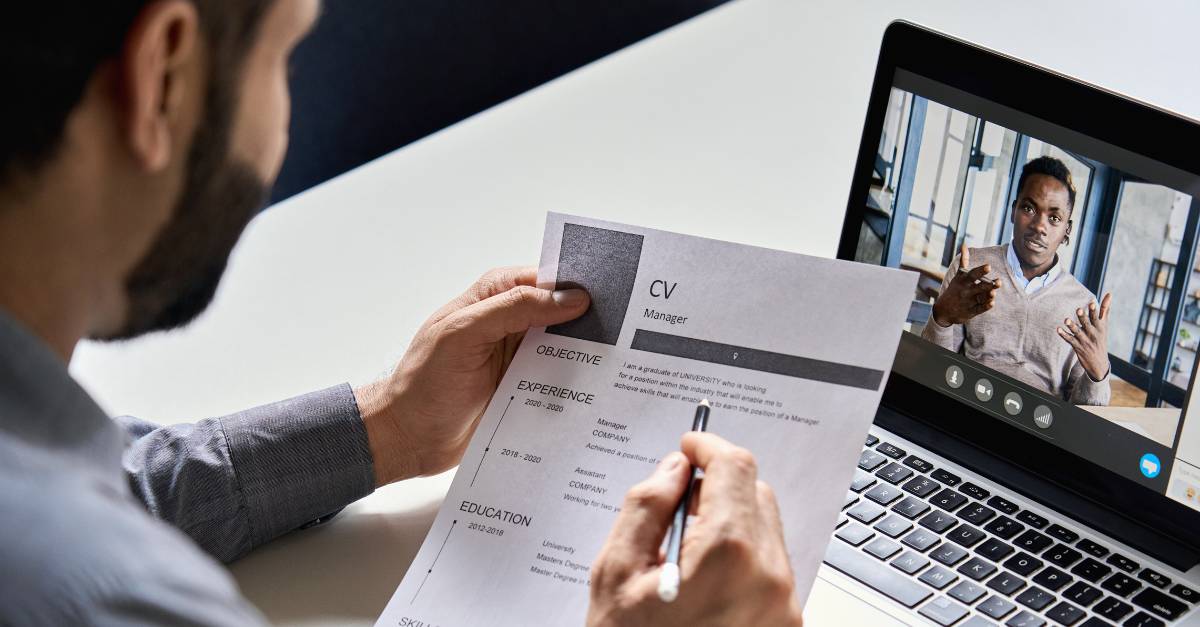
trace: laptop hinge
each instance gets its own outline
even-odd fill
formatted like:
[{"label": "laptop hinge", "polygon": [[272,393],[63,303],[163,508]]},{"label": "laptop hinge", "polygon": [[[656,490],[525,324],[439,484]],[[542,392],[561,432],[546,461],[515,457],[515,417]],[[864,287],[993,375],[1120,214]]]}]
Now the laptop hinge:
[{"label": "laptop hinge", "polygon": [[1185,572],[1200,562],[1200,552],[1159,533],[1153,529],[1123,516],[1104,506],[1053,483],[1006,460],[969,443],[882,405],[875,419],[875,424],[958,463],[1014,491],[1086,526],[1113,537],[1173,567]]}]

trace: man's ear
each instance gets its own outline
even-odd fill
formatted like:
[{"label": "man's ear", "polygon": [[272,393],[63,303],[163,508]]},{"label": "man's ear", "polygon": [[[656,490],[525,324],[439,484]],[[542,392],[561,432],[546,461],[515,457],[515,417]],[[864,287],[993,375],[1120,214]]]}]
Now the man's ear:
[{"label": "man's ear", "polygon": [[127,35],[120,60],[122,79],[119,84],[122,100],[123,135],[136,161],[148,172],[157,172],[167,168],[176,142],[183,140],[177,136],[187,115],[197,115],[189,110],[189,95],[205,87],[197,78],[196,64],[201,62],[197,41],[199,34],[199,20],[194,4],[186,0],[157,0],[148,3],[138,16]]}]

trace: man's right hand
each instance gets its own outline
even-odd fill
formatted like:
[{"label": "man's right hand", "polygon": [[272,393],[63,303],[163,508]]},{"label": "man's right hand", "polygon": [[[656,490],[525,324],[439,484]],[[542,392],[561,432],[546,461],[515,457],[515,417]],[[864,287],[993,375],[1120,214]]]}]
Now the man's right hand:
[{"label": "man's right hand", "polygon": [[[666,456],[650,477],[630,489],[609,537],[592,566],[591,599],[587,622],[589,627],[640,625],[669,626],[736,625],[801,626],[801,612],[794,595],[793,575],[784,542],[779,510],[772,490],[757,478],[756,461],[748,451],[710,433],[688,433],[683,437],[682,450]],[[671,604],[660,601],[657,591],[662,561],[659,550],[677,505],[691,476],[689,462],[705,470],[693,520],[688,524],[680,553],[681,579],[678,596]]]},{"label": "man's right hand", "polygon": [[985,264],[967,271],[970,263],[969,250],[965,243],[961,246],[959,266],[954,277],[934,303],[932,310],[933,321],[944,328],[954,324],[963,324],[974,317],[991,309],[994,305],[996,292],[1000,286],[999,279],[983,280],[990,271],[990,264]]}]

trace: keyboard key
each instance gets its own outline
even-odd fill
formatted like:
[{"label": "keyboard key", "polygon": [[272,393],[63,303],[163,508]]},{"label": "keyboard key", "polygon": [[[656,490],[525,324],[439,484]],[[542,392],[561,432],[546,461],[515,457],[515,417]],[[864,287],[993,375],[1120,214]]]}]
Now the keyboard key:
[{"label": "keyboard key", "polygon": [[958,627],[996,627],[996,624],[977,615],[969,617],[965,622],[959,624]]},{"label": "keyboard key", "polygon": [[977,503],[973,503],[959,510],[958,517],[972,524],[981,526],[995,516],[995,511]]},{"label": "keyboard key", "polygon": [[1017,520],[1039,530],[1048,524],[1048,520],[1028,510],[1024,510],[1016,515]]},{"label": "keyboard key", "polygon": [[885,506],[890,504],[902,496],[900,489],[890,485],[880,483],[866,492],[865,495],[868,499]]},{"label": "keyboard key", "polygon": [[929,564],[929,560],[923,556],[911,551],[906,551],[890,563],[891,565],[908,574],[914,574]]},{"label": "keyboard key", "polygon": [[1079,538],[1078,534],[1065,528],[1057,524],[1052,524],[1046,531],[1047,534],[1065,543],[1070,544],[1076,542]]},{"label": "keyboard key", "polygon": [[862,526],[853,523],[844,526],[835,533],[836,537],[848,543],[853,546],[858,546],[870,538],[874,536],[874,533]]},{"label": "keyboard key", "polygon": [[986,586],[1006,596],[1010,596],[1013,593],[1025,587],[1026,583],[1022,578],[1012,573],[1003,571],[988,581]]},{"label": "keyboard key", "polygon": [[969,605],[977,600],[987,592],[984,587],[976,583],[966,580],[964,580],[952,588],[948,593],[952,597],[961,601]]},{"label": "keyboard key", "polygon": [[847,515],[865,524],[869,524],[886,513],[885,509],[871,502],[866,501],[862,501],[852,507],[847,511]]},{"label": "keyboard key", "polygon": [[1043,562],[1024,552],[1019,552],[1003,563],[1003,566],[1023,576],[1027,576],[1042,567]]},{"label": "keyboard key", "polygon": [[913,548],[920,552],[924,552],[936,544],[941,540],[938,536],[923,528],[918,528],[906,536],[901,540],[904,544]]},{"label": "keyboard key", "polygon": [[1138,574],[1138,578],[1151,584],[1159,588],[1166,588],[1171,582],[1172,580],[1161,574],[1148,568],[1143,570]]},{"label": "keyboard key", "polygon": [[1041,556],[1049,563],[1062,568],[1068,567],[1081,559],[1082,553],[1062,544],[1057,544]]},{"label": "keyboard key", "polygon": [[997,539],[993,538],[989,538],[975,548],[975,553],[980,555],[990,560],[998,562],[1003,559],[1014,551],[1012,547]]},{"label": "keyboard key", "polygon": [[945,597],[939,596],[928,603],[919,610],[920,614],[940,625],[947,626],[956,622],[965,616],[969,612],[966,608],[959,604]]},{"label": "keyboard key", "polygon": [[913,608],[931,595],[931,590],[891,568],[881,568],[877,561],[865,554],[838,542],[831,542],[826,549],[825,563],[909,608]]},{"label": "keyboard key", "polygon": [[1006,516],[1001,515],[989,522],[984,527],[985,530],[1003,539],[1008,540],[1026,528],[1023,525]]},{"label": "keyboard key", "polygon": [[919,578],[919,580],[933,587],[938,590],[941,590],[958,579],[958,575],[941,566],[934,566],[923,573]]},{"label": "keyboard key", "polygon": [[982,541],[986,536],[983,531],[963,523],[947,534],[947,539],[963,546],[969,548]]},{"label": "keyboard key", "polygon": [[1127,572],[1134,572],[1138,570],[1139,564],[1128,558],[1114,553],[1106,559],[1107,563]]},{"label": "keyboard key", "polygon": [[1027,611],[1022,611],[1010,619],[1005,623],[1006,627],[1041,627],[1045,625],[1045,621],[1039,617]]},{"label": "keyboard key", "polygon": [[912,496],[908,496],[892,507],[892,510],[910,519],[913,519],[927,512],[930,508],[928,504],[921,500]]},{"label": "keyboard key", "polygon": [[1083,579],[1095,583],[1112,572],[1111,568],[1091,558],[1087,558],[1071,569],[1072,573],[1077,575]]},{"label": "keyboard key", "polygon": [[978,605],[976,609],[980,612],[990,617],[998,620],[1007,615],[1015,609],[1016,605],[1006,599],[992,595]]},{"label": "keyboard key", "polygon": [[839,528],[848,522],[848,518],[843,515],[839,516],[836,524],[835,529]]},{"label": "keyboard key", "polygon": [[1053,567],[1048,567],[1033,577],[1033,581],[1038,584],[1055,592],[1062,587],[1072,582],[1074,578],[1064,572]]},{"label": "keyboard key", "polygon": [[1100,619],[1093,616],[1089,618],[1082,623],[1080,623],[1079,627],[1112,627],[1110,623]]},{"label": "keyboard key", "polygon": [[905,451],[889,443],[881,443],[876,448],[877,451],[885,455],[894,459],[901,459],[906,455]]},{"label": "keyboard key", "polygon": [[931,477],[939,482],[953,487],[957,485],[961,482],[961,478],[943,469],[937,469],[929,473]]},{"label": "keyboard key", "polygon": [[1046,612],[1046,616],[1052,620],[1066,626],[1070,627],[1082,619],[1087,614],[1083,610],[1070,604],[1063,600]]},{"label": "keyboard key", "polygon": [[1146,610],[1155,615],[1167,620],[1176,620],[1189,609],[1187,605],[1155,589],[1147,588],[1136,595],[1130,600],[1133,604]]},{"label": "keyboard key", "polygon": [[956,525],[958,520],[946,513],[939,510],[934,511],[921,518],[919,524],[937,533],[942,533]]},{"label": "keyboard key", "polygon": [[990,492],[972,483],[968,482],[962,485],[959,489],[962,492],[978,500],[985,500],[990,496]]},{"label": "keyboard key", "polygon": [[913,475],[913,470],[895,462],[891,462],[875,473],[877,477],[894,485],[898,484]]},{"label": "keyboard key", "polygon": [[913,526],[911,522],[898,516],[890,515],[875,525],[874,529],[880,531],[893,538],[896,538],[908,531]]},{"label": "keyboard key", "polygon": [[871,447],[877,444],[880,440],[875,436],[868,434],[865,441],[865,446]]},{"label": "keyboard key", "polygon": [[1100,545],[1089,539],[1086,538],[1079,541],[1076,545],[1076,547],[1086,553],[1096,557],[1103,558],[1109,553],[1108,549]]},{"label": "keyboard key", "polygon": [[1127,596],[1142,587],[1142,584],[1136,580],[1122,573],[1118,573],[1101,583],[1101,587],[1121,597]]},{"label": "keyboard key", "polygon": [[1103,595],[1100,590],[1081,581],[1073,584],[1062,593],[1064,597],[1083,607],[1087,607],[1098,599]]},{"label": "keyboard key", "polygon": [[845,498],[844,504],[842,510],[858,501],[858,497],[852,492],[848,492]]},{"label": "keyboard key", "polygon": [[1190,603],[1195,603],[1200,596],[1197,592],[1181,584],[1177,584],[1170,589],[1171,594]]},{"label": "keyboard key", "polygon": [[1133,606],[1129,604],[1112,597],[1106,597],[1091,609],[1095,614],[1101,617],[1115,622],[1121,619],[1134,610]]},{"label": "keyboard key", "polygon": [[966,497],[946,487],[931,498],[930,502],[934,505],[943,509],[951,512],[962,505],[967,501]]},{"label": "keyboard key", "polygon": [[1038,554],[1053,542],[1049,537],[1031,529],[1018,536],[1014,542],[1017,548],[1024,550],[1032,554]]},{"label": "keyboard key", "polygon": [[957,568],[957,572],[965,575],[976,581],[982,580],[997,570],[995,566],[988,562],[978,557],[974,557]]},{"label": "keyboard key", "polygon": [[865,545],[863,550],[881,560],[886,560],[896,554],[901,550],[901,546],[895,542],[883,537],[879,537]]},{"label": "keyboard key", "polygon": [[1012,515],[1016,513],[1019,509],[1019,507],[1013,503],[997,495],[991,497],[987,502],[988,505],[1005,514]]},{"label": "keyboard key", "polygon": [[1027,589],[1016,596],[1016,602],[1039,612],[1056,600],[1053,594],[1035,586]]},{"label": "keyboard key", "polygon": [[887,457],[873,451],[868,450],[862,452],[858,464],[859,468],[866,471],[872,471],[887,462]]},{"label": "keyboard key", "polygon": [[854,478],[851,484],[850,489],[855,492],[861,492],[875,483],[877,482],[874,476],[861,470],[856,469]]},{"label": "keyboard key", "polygon": [[1123,623],[1124,627],[1165,627],[1164,622],[1144,612],[1139,612]]},{"label": "keyboard key", "polygon": [[934,481],[922,476],[917,476],[905,483],[903,487],[904,490],[920,497],[924,498],[937,491],[942,486]]},{"label": "keyboard key", "polygon": [[953,566],[967,557],[968,552],[959,546],[947,543],[940,546],[930,553],[930,557],[939,562],[948,566]]},{"label": "keyboard key", "polygon": [[923,473],[929,472],[933,469],[933,465],[927,461],[914,455],[910,455],[905,459],[903,463],[911,468]]}]

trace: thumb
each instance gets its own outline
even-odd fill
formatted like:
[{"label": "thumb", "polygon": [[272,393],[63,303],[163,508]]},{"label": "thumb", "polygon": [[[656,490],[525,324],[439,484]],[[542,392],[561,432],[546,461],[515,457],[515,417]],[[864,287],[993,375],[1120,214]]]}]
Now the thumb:
[{"label": "thumb", "polygon": [[570,289],[554,291],[526,285],[519,285],[454,312],[444,319],[449,325],[471,333],[473,338],[483,343],[496,342],[510,335],[526,331],[530,328],[551,325],[569,321],[583,314],[590,304],[590,298],[583,289]]},{"label": "thumb", "polygon": [[629,490],[602,553],[612,571],[628,577],[643,569],[656,565],[659,560],[659,548],[672,521],[674,512],[690,478],[690,465],[682,453],[674,452],[664,458],[650,477],[635,485]]}]

